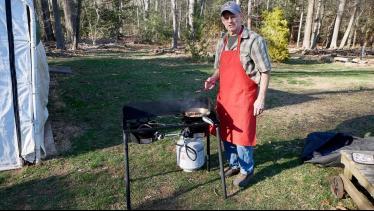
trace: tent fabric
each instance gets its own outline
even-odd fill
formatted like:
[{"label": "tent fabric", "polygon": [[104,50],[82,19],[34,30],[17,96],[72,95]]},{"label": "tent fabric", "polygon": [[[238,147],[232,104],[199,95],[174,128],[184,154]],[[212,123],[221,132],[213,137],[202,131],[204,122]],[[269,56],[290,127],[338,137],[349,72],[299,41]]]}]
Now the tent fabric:
[{"label": "tent fabric", "polygon": [[[41,158],[41,151],[45,156],[44,143],[44,126],[48,117],[47,102],[48,104],[49,75],[46,55],[42,43],[36,43],[36,23],[34,7],[31,0],[11,0],[12,20],[12,28],[14,40],[14,49],[18,99],[20,123],[21,139],[21,153],[19,153],[16,129],[11,75],[10,68],[8,35],[5,0],[0,0],[0,100],[0,170],[5,170],[23,167],[22,166],[24,160],[31,163],[39,162]],[[29,11],[30,17],[27,16]],[[18,155],[21,154],[21,159]]]}]

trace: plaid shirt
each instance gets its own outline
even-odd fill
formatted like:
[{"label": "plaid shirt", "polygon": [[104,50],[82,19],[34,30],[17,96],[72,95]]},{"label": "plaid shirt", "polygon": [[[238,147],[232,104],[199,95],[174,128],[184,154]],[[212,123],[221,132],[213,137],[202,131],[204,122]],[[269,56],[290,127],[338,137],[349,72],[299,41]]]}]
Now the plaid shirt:
[{"label": "plaid shirt", "polygon": [[[261,73],[266,72],[271,72],[271,65],[267,47],[266,42],[261,36],[254,32],[249,30],[244,26],[241,37],[240,56],[240,60],[242,64],[244,69],[246,72],[256,84],[260,84],[260,79]],[[221,54],[223,50],[224,42],[227,36],[226,32],[217,43],[216,50],[214,68],[217,69],[219,68],[219,62]],[[226,44],[225,50],[235,50],[237,46],[237,42],[229,49],[228,49]]]}]

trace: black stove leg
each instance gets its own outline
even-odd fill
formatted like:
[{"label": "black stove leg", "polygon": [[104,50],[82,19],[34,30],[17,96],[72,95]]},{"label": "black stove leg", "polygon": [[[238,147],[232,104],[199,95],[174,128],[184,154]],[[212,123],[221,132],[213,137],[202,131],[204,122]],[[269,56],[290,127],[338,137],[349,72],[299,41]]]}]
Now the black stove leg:
[{"label": "black stove leg", "polygon": [[206,133],[207,139],[207,149],[206,147],[207,153],[207,158],[206,156],[207,164],[207,170],[210,171],[210,136],[209,129]]},{"label": "black stove leg", "polygon": [[127,210],[131,210],[131,206],[130,189],[130,182],[129,163],[128,146],[128,140],[130,136],[131,135],[127,132],[126,131],[123,135],[124,146],[124,150],[125,168],[125,180],[126,196],[126,200]]},{"label": "black stove leg", "polygon": [[219,156],[220,170],[221,180],[223,188],[224,195],[224,199],[227,199],[227,194],[226,183],[225,179],[223,163],[222,152],[221,139],[220,135],[219,128],[220,127],[216,126],[216,131],[218,142],[218,150]]}]

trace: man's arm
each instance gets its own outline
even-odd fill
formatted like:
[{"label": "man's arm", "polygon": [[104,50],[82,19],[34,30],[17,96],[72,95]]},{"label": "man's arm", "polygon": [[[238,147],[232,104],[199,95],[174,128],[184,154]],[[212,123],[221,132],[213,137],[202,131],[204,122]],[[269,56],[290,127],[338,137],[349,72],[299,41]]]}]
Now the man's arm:
[{"label": "man's arm", "polygon": [[265,40],[261,37],[259,37],[253,45],[252,47],[251,56],[252,57],[256,67],[260,73],[260,79],[259,90],[257,98],[254,104],[254,115],[256,116],[260,114],[264,111],[265,107],[265,100],[269,82],[270,78],[271,69],[271,65],[269,56],[268,51]]},{"label": "man's arm", "polygon": [[219,80],[219,64],[220,54],[222,50],[223,45],[222,40],[217,43],[216,48],[215,56],[214,67],[215,70],[213,74],[208,78],[206,80],[204,84],[205,90],[209,90],[214,88],[216,81]]},{"label": "man's arm", "polygon": [[209,90],[213,88],[214,88],[216,81],[219,80],[219,69],[216,69],[214,73],[213,73],[211,77],[210,77],[206,80],[204,85],[205,89],[205,90]]},{"label": "man's arm", "polygon": [[257,98],[255,102],[254,103],[254,116],[256,116],[262,113],[264,109],[267,90],[270,78],[270,73],[266,72],[262,73],[261,74],[261,81],[259,90]]}]

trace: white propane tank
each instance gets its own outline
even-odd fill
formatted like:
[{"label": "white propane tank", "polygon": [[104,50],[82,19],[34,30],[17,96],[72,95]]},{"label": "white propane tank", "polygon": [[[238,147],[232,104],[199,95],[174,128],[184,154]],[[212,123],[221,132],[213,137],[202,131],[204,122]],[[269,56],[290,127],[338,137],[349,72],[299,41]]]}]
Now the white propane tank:
[{"label": "white propane tank", "polygon": [[181,136],[179,140],[176,145],[177,163],[178,166],[186,172],[192,172],[192,171],[200,168],[204,165],[205,161],[205,155],[203,139],[200,137],[196,136],[193,138],[188,138]]}]

